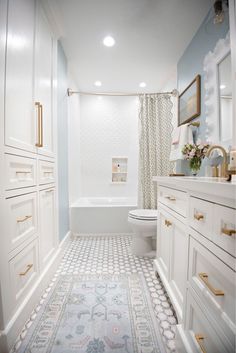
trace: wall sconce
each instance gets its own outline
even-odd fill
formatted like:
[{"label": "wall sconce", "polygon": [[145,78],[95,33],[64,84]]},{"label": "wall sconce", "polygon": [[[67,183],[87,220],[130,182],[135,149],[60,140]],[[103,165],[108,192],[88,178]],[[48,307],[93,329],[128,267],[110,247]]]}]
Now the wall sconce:
[{"label": "wall sconce", "polygon": [[223,3],[225,3],[228,8],[228,0],[223,1],[221,0],[216,0],[214,3],[214,10],[215,14],[214,19],[214,24],[221,24],[224,20],[224,8]]}]

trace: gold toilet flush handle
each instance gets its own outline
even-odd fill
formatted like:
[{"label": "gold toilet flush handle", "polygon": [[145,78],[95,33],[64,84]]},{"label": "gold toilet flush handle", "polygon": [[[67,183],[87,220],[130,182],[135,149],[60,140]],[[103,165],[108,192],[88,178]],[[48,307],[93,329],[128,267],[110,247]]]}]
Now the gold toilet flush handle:
[{"label": "gold toilet flush handle", "polygon": [[231,236],[236,234],[236,230],[235,229],[231,229],[223,228],[221,229],[221,233],[226,235]]},{"label": "gold toilet flush handle", "polygon": [[203,345],[203,341],[205,337],[201,334],[195,334],[195,338],[200,348],[202,353],[207,353]]},{"label": "gold toilet flush handle", "polygon": [[224,292],[222,290],[216,289],[210,284],[208,278],[209,276],[205,273],[199,273],[198,275],[202,281],[212,293],[216,296],[224,296]]}]

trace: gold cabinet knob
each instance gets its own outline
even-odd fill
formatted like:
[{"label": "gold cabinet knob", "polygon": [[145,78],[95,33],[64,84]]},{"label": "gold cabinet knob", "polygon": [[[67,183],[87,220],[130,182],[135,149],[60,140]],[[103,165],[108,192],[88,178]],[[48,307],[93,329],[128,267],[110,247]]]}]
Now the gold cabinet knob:
[{"label": "gold cabinet knob", "polygon": [[226,235],[231,236],[236,234],[236,230],[235,229],[231,229],[223,228],[221,229],[221,233]]},{"label": "gold cabinet knob", "polygon": [[170,201],[176,201],[176,198],[173,196],[166,196],[166,198]]},{"label": "gold cabinet knob", "polygon": [[165,221],[165,225],[168,227],[172,225],[172,223],[170,221],[166,220]]},{"label": "gold cabinet knob", "polygon": [[204,215],[203,214],[199,214],[198,213],[194,214],[194,219],[198,220],[199,221],[203,219],[204,219]]}]

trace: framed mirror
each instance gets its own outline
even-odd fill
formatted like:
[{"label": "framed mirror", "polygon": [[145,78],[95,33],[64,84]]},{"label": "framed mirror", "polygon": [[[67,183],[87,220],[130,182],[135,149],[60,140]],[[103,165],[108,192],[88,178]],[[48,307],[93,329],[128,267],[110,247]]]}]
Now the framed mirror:
[{"label": "framed mirror", "polygon": [[210,51],[206,56],[204,60],[204,73],[205,71],[204,79],[205,97],[204,101],[205,105],[206,121],[206,140],[212,144],[219,144],[227,149],[232,143],[233,118],[232,95],[232,72],[231,63],[230,40],[229,32],[225,38],[219,40],[216,45],[213,52]]},{"label": "framed mirror", "polygon": [[232,79],[231,56],[231,51],[218,63],[218,92],[219,114],[219,136],[221,143],[227,144],[231,144],[233,127],[232,128],[233,117],[232,94]]}]

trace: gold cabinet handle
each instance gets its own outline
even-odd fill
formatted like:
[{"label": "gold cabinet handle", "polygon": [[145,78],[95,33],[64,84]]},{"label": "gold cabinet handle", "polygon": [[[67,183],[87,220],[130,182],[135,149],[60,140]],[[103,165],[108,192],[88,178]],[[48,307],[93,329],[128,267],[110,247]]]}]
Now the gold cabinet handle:
[{"label": "gold cabinet handle", "polygon": [[43,108],[40,102],[36,102],[35,105],[37,107],[38,115],[38,141],[35,145],[37,146],[35,147],[43,147]]},{"label": "gold cabinet handle", "polygon": [[199,221],[203,219],[204,219],[204,215],[202,214],[194,214],[194,219],[198,220]]},{"label": "gold cabinet handle", "polygon": [[19,276],[25,276],[30,270],[33,266],[33,264],[28,264],[26,270],[23,272],[19,273]]},{"label": "gold cabinet handle", "polygon": [[32,172],[30,171],[16,171],[16,174],[29,174]]},{"label": "gold cabinet handle", "polygon": [[170,221],[166,220],[165,221],[165,225],[168,227],[172,225],[172,223]]},{"label": "gold cabinet handle", "polygon": [[172,196],[166,196],[167,199],[171,201],[176,201],[176,198]]},{"label": "gold cabinet handle", "polygon": [[50,193],[54,191],[54,189],[49,189],[51,190],[45,190],[45,193]]},{"label": "gold cabinet handle", "polygon": [[202,341],[203,341],[205,337],[201,334],[197,334],[196,333],[195,338],[200,348],[202,353],[206,353],[206,351],[203,345]]},{"label": "gold cabinet handle", "polygon": [[221,233],[222,233],[226,235],[231,236],[235,234],[236,234],[236,230],[235,229],[231,229],[223,228],[221,229]]},{"label": "gold cabinet handle", "polygon": [[29,219],[32,218],[32,215],[27,215],[23,218],[17,219],[17,223],[21,223],[24,222]]},{"label": "gold cabinet handle", "polygon": [[212,293],[216,296],[224,296],[224,292],[218,289],[216,289],[209,283],[208,279],[208,275],[205,273],[200,273],[198,274],[200,278]]}]

